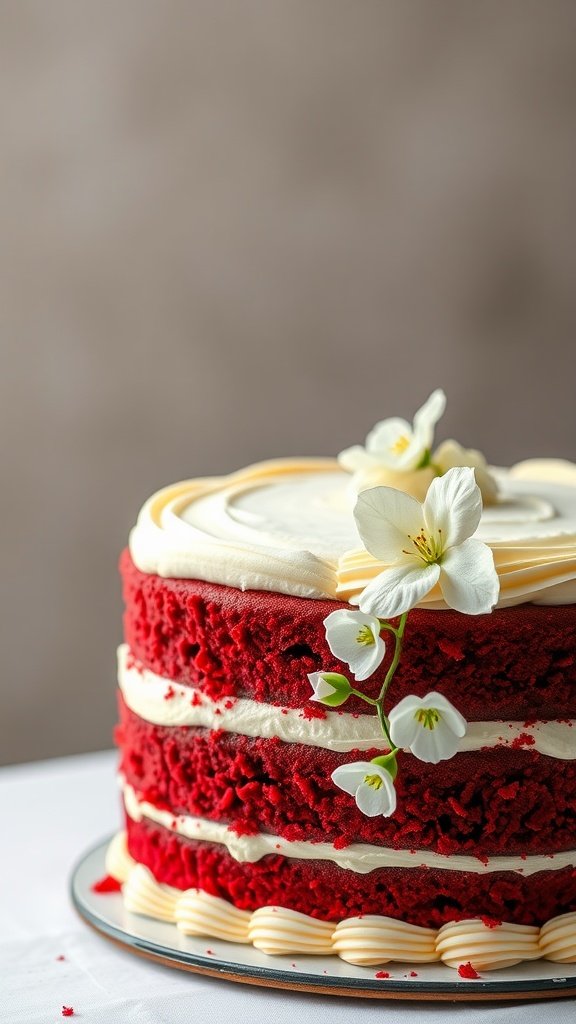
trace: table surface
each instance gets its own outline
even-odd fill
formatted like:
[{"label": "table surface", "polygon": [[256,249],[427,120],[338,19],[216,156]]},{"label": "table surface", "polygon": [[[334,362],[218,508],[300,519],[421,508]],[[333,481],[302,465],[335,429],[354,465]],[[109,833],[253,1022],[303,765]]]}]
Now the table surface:
[{"label": "table surface", "polygon": [[76,915],[67,896],[70,870],[85,850],[119,827],[120,814],[112,751],[95,754],[0,769],[0,801],[4,837],[0,847],[0,1021],[12,1024],[51,1024],[60,1020],[63,1005],[74,1007],[74,1018],[83,1024],[174,1024],[209,1021],[220,1022],[233,1013],[235,1024],[269,1020],[277,1024],[368,1024],[372,1021],[408,1024],[521,1024],[528,1014],[546,1015],[547,1024],[574,1024],[574,1000],[552,1000],[529,1008],[521,1004],[490,1004],[412,1003],[359,1001],[346,997],[324,997],[251,987],[174,971],[139,960],[93,933]]}]

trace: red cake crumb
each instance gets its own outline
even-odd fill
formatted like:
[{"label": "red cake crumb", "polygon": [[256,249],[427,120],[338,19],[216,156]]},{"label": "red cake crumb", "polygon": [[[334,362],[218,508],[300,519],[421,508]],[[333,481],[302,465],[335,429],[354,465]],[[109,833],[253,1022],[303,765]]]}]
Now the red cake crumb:
[{"label": "red cake crumb", "polygon": [[390,973],[386,971],[382,970],[375,973],[375,978],[380,979],[385,979],[390,978]]},{"label": "red cake crumb", "polygon": [[438,645],[441,651],[451,659],[457,661],[464,661],[465,655],[460,645],[447,639],[441,639]]},{"label": "red cake crumb", "polygon": [[176,692],[173,686],[169,685],[166,690],[164,694],[164,700],[168,701],[168,700],[172,699],[176,696]]},{"label": "red cake crumb", "polygon": [[344,849],[350,844],[350,840],[343,836],[335,837],[333,844],[334,849],[338,850],[340,849]]},{"label": "red cake crumb", "polygon": [[327,719],[327,713],[325,709],[317,704],[310,704],[302,709],[300,717],[301,717],[307,720],[318,719]]},{"label": "red cake crumb", "polygon": [[467,818],[468,814],[465,808],[453,797],[449,797],[448,802],[454,811],[454,813],[463,818]]},{"label": "red cake crumb", "polygon": [[525,732],[523,732],[512,741],[511,746],[514,749],[518,749],[523,747],[535,745],[535,739],[533,735]]},{"label": "red cake crumb", "polygon": [[224,704],[225,710],[229,710],[233,708],[235,704],[235,700],[233,699],[227,699]]},{"label": "red cake crumb", "polygon": [[73,1007],[69,1007],[64,1005],[63,1004],[61,1013],[63,1017],[71,1017],[74,1015],[74,1011]]},{"label": "red cake crumb", "polygon": [[484,926],[490,929],[494,929],[501,926],[503,921],[495,918],[492,918],[486,915],[481,915],[480,918]]},{"label": "red cake crumb", "polygon": [[202,700],[201,696],[198,691],[194,690],[191,698],[190,703],[192,707],[196,707],[202,705]]},{"label": "red cake crumb", "polygon": [[66,957],[63,955],[58,955],[55,959],[60,962],[65,961]]},{"label": "red cake crumb", "polygon": [[417,977],[419,973],[413,970],[411,970],[409,974],[410,977]]},{"label": "red cake crumb", "polygon": [[107,875],[92,884],[91,889],[92,892],[102,894],[120,892],[122,887],[120,882],[116,879],[109,875]]},{"label": "red cake crumb", "polygon": [[460,977],[467,979],[477,979],[481,977],[473,967],[469,961],[465,964],[460,964],[458,968],[458,973]]},{"label": "red cake crumb", "polygon": [[208,955],[214,955],[214,951],[211,949],[206,949],[205,952]]},{"label": "red cake crumb", "polygon": [[507,800],[512,800],[516,798],[520,785],[517,780],[506,786],[500,787],[498,790],[498,794],[502,799]]}]

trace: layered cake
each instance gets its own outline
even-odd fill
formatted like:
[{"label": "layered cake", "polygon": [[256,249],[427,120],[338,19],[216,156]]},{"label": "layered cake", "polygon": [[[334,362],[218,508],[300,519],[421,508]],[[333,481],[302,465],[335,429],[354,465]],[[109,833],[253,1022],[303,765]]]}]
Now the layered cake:
[{"label": "layered cake", "polygon": [[489,470],[481,456],[449,441],[434,451],[431,437],[445,399],[437,391],[411,423],[386,419],[358,446],[331,460],[301,459],[261,463],[224,478],[189,480],[164,489],[145,503],[121,560],[125,605],[125,642],[119,651],[120,773],[126,827],[108,849],[108,872],[121,883],[127,910],[174,923],[182,932],[250,943],[267,953],[333,953],[356,965],[442,960],[449,966],[478,972],[542,957],[566,963],[576,956],[576,465],[540,459],[505,470]]}]

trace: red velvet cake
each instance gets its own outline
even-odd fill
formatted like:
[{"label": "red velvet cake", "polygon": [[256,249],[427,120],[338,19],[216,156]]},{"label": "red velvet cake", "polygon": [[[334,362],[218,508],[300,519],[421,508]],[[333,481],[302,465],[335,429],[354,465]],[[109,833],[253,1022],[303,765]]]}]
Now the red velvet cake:
[{"label": "red velvet cake", "polygon": [[160,492],[144,506],[121,562],[125,604],[125,643],[119,652],[120,774],[126,811],[126,831],[109,848],[108,871],[122,882],[127,909],[172,922],[184,932],[252,943],[267,953],[334,953],[357,965],[443,959],[449,966],[491,969],[544,956],[563,963],[576,957],[576,467],[551,461],[529,463],[490,475],[478,454],[459,450],[448,465],[418,436],[418,421],[389,448],[396,454],[415,449],[405,467],[377,463],[391,420],[361,449],[350,449],[340,460],[264,463],[224,479],[188,481]]}]

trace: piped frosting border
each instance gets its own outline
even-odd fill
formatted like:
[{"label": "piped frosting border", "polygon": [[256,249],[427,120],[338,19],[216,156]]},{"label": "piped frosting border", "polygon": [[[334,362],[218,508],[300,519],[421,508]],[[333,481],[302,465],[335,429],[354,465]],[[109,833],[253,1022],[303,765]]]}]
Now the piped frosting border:
[{"label": "piped frosting border", "polygon": [[335,954],[348,963],[363,966],[374,966],[391,962],[425,963],[441,960],[449,967],[455,968],[469,962],[477,970],[492,970],[512,966],[523,961],[543,958],[559,963],[576,963],[576,913],[564,914],[549,920],[542,928],[474,919],[448,923],[438,931],[375,915],[349,918],[334,924],[278,906],[266,906],[249,913],[199,889],[180,890],[158,883],[148,868],[135,862],[128,852],[125,832],[119,832],[112,841],[106,853],[106,871],[122,885],[122,897],[127,911],[174,924],[182,934],[208,937],[249,944],[269,955],[282,955],[300,953],[321,955]]}]

